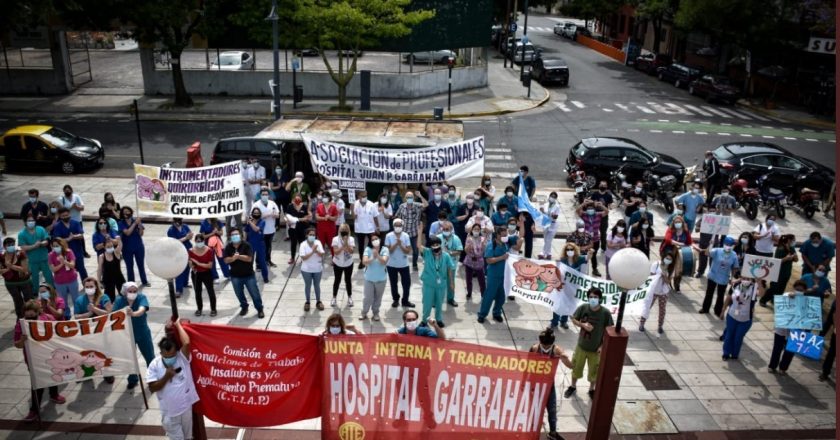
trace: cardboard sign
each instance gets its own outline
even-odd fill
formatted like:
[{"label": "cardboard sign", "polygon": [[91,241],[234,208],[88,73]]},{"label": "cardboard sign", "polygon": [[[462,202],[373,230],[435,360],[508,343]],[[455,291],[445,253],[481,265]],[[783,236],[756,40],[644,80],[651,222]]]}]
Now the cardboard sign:
[{"label": "cardboard sign", "polygon": [[718,215],[714,214],[704,214],[700,226],[700,233],[716,235],[726,235],[729,231],[731,223],[731,216]]},{"label": "cardboard sign", "polygon": [[801,330],[790,330],[786,346],[786,350],[814,360],[820,360],[822,351],[824,344],[824,337],[810,333],[812,332]]},{"label": "cardboard sign", "polygon": [[750,278],[761,279],[770,282],[774,282],[778,281],[781,264],[782,263],[780,259],[756,255],[746,254],[741,269],[741,276]]},{"label": "cardboard sign", "polygon": [[775,328],[792,329],[817,330],[822,330],[822,300],[819,298],[800,295],[790,297],[783,295],[776,295],[774,298],[774,324]]}]

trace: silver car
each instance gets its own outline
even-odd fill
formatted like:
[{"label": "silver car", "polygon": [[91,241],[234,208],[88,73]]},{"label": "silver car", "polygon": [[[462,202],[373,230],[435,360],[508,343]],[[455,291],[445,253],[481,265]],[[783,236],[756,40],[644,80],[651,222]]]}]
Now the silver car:
[{"label": "silver car", "polygon": [[449,58],[456,58],[456,52],[449,50],[435,50],[433,51],[426,51],[409,53],[402,56],[406,62],[410,62],[413,60],[414,63],[426,63],[430,62],[435,63],[448,63]]},{"label": "silver car", "polygon": [[250,53],[241,51],[226,51],[220,53],[219,58],[211,64],[211,69],[224,70],[253,70],[255,66],[254,63],[254,59]]}]

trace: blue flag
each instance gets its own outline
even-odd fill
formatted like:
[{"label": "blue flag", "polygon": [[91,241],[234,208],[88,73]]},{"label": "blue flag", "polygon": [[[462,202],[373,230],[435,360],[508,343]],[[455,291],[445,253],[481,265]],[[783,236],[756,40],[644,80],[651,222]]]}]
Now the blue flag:
[{"label": "blue flag", "polygon": [[527,211],[531,216],[536,224],[540,225],[542,228],[546,228],[551,222],[550,216],[543,214],[531,204],[525,185],[523,177],[519,175],[518,210],[521,211]]}]

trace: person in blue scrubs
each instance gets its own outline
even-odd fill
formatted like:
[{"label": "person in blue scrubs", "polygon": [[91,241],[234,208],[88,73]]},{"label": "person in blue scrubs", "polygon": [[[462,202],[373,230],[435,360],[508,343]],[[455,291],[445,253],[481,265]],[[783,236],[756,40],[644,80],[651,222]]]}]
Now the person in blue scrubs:
[{"label": "person in blue scrubs", "polygon": [[106,242],[112,240],[119,240],[119,234],[111,229],[107,217],[100,217],[95,224],[95,231],[92,237],[92,244],[97,256],[103,254]]},{"label": "person in blue scrubs", "polygon": [[484,256],[487,264],[487,289],[483,295],[478,314],[478,323],[484,323],[492,304],[493,319],[498,322],[504,322],[502,315],[506,296],[504,289],[504,274],[506,262],[511,249],[518,251],[521,247],[521,243],[516,236],[509,237],[507,228],[501,227],[496,229],[485,250]]},{"label": "person in blue scrubs", "polygon": [[[167,236],[178,240],[183,244],[187,251],[192,247],[191,241],[193,234],[188,226],[183,224],[183,218],[173,218],[173,223],[167,231]],[[187,264],[182,273],[176,277],[175,282],[176,298],[182,296],[184,288],[188,286],[189,282],[189,267]]]},{"label": "person in blue scrubs", "polygon": [[88,278],[88,274],[84,265],[84,234],[81,223],[75,220],[71,219],[69,209],[63,207],[58,209],[59,220],[55,225],[52,232],[52,237],[64,239],[76,257],[76,270],[80,275],[82,279]]},{"label": "person in blue scrubs", "polygon": [[123,245],[122,252],[125,262],[128,281],[135,281],[134,268],[135,261],[138,267],[139,275],[141,282],[144,287],[150,287],[145,270],[145,249],[142,237],[145,229],[140,218],[133,218],[133,209],[127,206],[123,206],[121,212],[122,218],[118,223],[118,227]]},{"label": "person in blue scrubs", "polygon": [[[147,298],[140,290],[138,285],[133,282],[126,282],[122,287],[120,294],[116,299],[113,309],[118,311],[128,306],[131,310],[130,314],[135,343],[139,349],[147,365],[148,366],[155,357],[154,348],[151,332],[147,320],[147,313],[150,308],[149,302]],[[130,390],[136,387],[139,382],[139,375],[133,374],[128,376],[128,383],[127,388]]]},{"label": "person in blue scrubs", "polygon": [[247,241],[251,246],[254,251],[254,260],[261,273],[264,283],[269,283],[269,273],[267,264],[266,251],[264,236],[265,221],[261,219],[262,212],[257,208],[254,208],[251,212],[251,216],[246,223],[242,230],[247,234]]}]

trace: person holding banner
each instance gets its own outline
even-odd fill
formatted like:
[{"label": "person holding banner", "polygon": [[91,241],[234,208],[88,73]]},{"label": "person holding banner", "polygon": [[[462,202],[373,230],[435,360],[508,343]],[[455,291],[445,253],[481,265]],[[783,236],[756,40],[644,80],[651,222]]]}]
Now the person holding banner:
[{"label": "person holding banner", "polygon": [[[582,255],[578,246],[574,243],[567,240],[567,242],[563,249],[561,258],[557,262],[582,273],[582,268],[586,263],[587,259],[586,255]],[[553,313],[550,325],[551,328],[557,330],[558,325],[564,329],[569,329],[568,322],[569,315],[563,315],[563,316]]]},{"label": "person holding banner", "polygon": [[176,340],[166,337],[159,342],[160,356],[156,357],[149,365],[147,371],[147,379],[149,390],[157,395],[159,403],[162,421],[162,426],[167,436],[173,440],[192,439],[192,407],[199,399],[195,386],[190,366],[191,359],[190,344],[190,339],[178,319],[174,324],[181,346],[179,350]]},{"label": "person holding banner", "polygon": [[605,259],[606,275],[606,279],[610,281],[609,264],[611,257],[622,248],[627,247],[628,243],[626,229],[626,224],[623,219],[619,219],[614,226],[609,232],[606,242],[607,246],[604,253]]},{"label": "person holding banner", "polygon": [[[55,321],[55,317],[48,313],[44,313],[37,300],[28,300],[23,307],[23,319],[29,321]],[[39,419],[39,408],[43,395],[43,388],[31,390],[31,401],[29,413],[24,419],[25,422],[32,422]],[[15,326],[13,340],[15,347],[24,351],[24,361],[29,368],[25,345],[27,337],[23,332],[22,323],[26,321],[17,320]],[[57,386],[50,386],[48,389],[50,400],[56,404],[64,404],[67,400],[60,395]]]},{"label": "person holding banner", "polygon": [[481,225],[477,224],[473,224],[466,241],[463,264],[465,268],[466,288],[467,289],[466,298],[471,299],[473,290],[473,276],[478,279],[479,292],[482,297],[486,289],[485,263],[483,255],[487,245],[487,236],[483,235]]},{"label": "person holding banner", "polygon": [[[536,353],[549,358],[557,358],[568,368],[573,368],[574,366],[567,353],[560,346],[555,344],[555,337],[553,328],[548,328],[539,333],[538,338],[539,342],[530,347],[529,352]],[[547,436],[548,440],[564,440],[556,431],[557,419],[556,405],[557,395],[555,385],[552,381],[546,409],[549,427],[549,432]]]},{"label": "person holding banner", "polygon": [[722,360],[737,360],[742,347],[744,338],[752,325],[753,313],[753,305],[759,296],[764,295],[764,286],[763,281],[757,281],[751,278],[741,277],[740,281],[734,285],[732,293],[726,297],[723,310],[720,315],[720,319],[726,319],[726,326],[723,337]]},{"label": "person holding banner", "polygon": [[588,371],[587,378],[590,384],[589,394],[590,398],[594,396],[600,358],[600,352],[606,328],[613,325],[613,319],[609,310],[601,305],[603,293],[598,287],[591,287],[587,293],[588,302],[579,306],[572,316],[573,324],[581,329],[572,360],[573,365],[571,383],[565,392],[564,397],[568,398],[575,394],[577,381],[583,376],[583,368],[588,363]]},{"label": "person holding banner", "polygon": [[364,251],[362,258],[365,267],[364,278],[364,293],[361,320],[366,320],[368,311],[372,310],[373,314],[372,321],[380,321],[379,313],[386,282],[386,266],[389,260],[390,256],[387,246],[381,246],[381,242],[377,233],[371,234],[371,240]]},{"label": "person holding banner", "polygon": [[54,288],[50,285],[46,283],[41,283],[39,287],[37,300],[38,300],[42,310],[42,312],[53,316],[55,320],[63,320],[65,315],[66,304],[62,298],[58,297]]},{"label": "person holding banner", "polygon": [[[152,337],[147,318],[150,307],[148,299],[140,290],[139,286],[133,282],[126,282],[122,287],[120,294],[114,304],[114,309],[119,310],[129,307],[132,324],[132,328],[135,344],[140,351],[148,367],[154,358],[154,349]],[[131,390],[139,384],[139,376],[135,374],[131,374],[128,378],[127,390]],[[200,292],[198,295],[200,299]]]},{"label": "person holding banner", "polygon": [[421,325],[418,314],[415,310],[412,309],[404,311],[402,318],[403,324],[396,332],[398,334],[410,335],[422,337],[427,337],[435,339],[445,339],[445,334],[443,328],[439,326],[437,322],[431,318],[426,321],[426,325]]},{"label": "person holding banner", "polygon": [[781,260],[779,275],[777,281],[771,282],[769,287],[758,303],[763,307],[767,307],[767,302],[773,302],[774,296],[783,294],[792,275],[792,267],[793,263],[798,261],[799,258],[794,246],[795,242],[795,236],[791,234],[781,235],[773,257]]},{"label": "person holding banner", "polygon": [[79,290],[78,273],[75,269],[75,265],[76,257],[72,250],[68,249],[66,242],[60,238],[53,238],[51,242],[52,250],[48,257],[48,263],[52,272],[55,283],[55,287],[58,294],[65,302],[68,306],[65,312],[65,319],[70,319],[71,315],[70,308],[71,304],[75,305],[75,302],[79,295]]},{"label": "person holding banner", "polygon": [[818,264],[823,264],[828,271],[830,271],[830,264],[836,253],[836,244],[831,240],[825,237],[822,237],[820,233],[815,231],[810,234],[808,241],[803,241],[799,249],[802,256],[803,263],[802,270],[802,274],[811,273],[815,271]]},{"label": "person holding banner", "polygon": [[544,259],[548,260],[552,259],[552,246],[554,237],[555,237],[558,225],[557,220],[562,211],[557,200],[558,195],[553,190],[549,195],[548,201],[540,208],[540,211],[551,218],[551,223],[543,229],[543,240],[544,240],[542,253],[538,254],[538,259]]},{"label": "person holding banner", "polygon": [[724,301],[723,296],[730,281],[730,277],[736,274],[741,264],[733,249],[735,242],[733,238],[727,236],[723,241],[723,248],[704,249],[694,246],[694,249],[701,253],[706,254],[710,259],[710,263],[709,272],[707,276],[707,284],[706,291],[703,303],[699,312],[701,314],[707,314],[712,305],[712,301],[715,296],[715,291],[717,291],[717,298],[714,305],[714,311],[716,316],[720,315],[723,309],[723,305]]},{"label": "person holding banner", "polygon": [[773,256],[774,249],[778,242],[781,235],[780,231],[776,223],[776,216],[772,214],[768,214],[765,221],[756,226],[753,231],[753,237],[755,240],[755,253],[762,256],[769,257]]},{"label": "person holding banner", "polygon": [[[269,270],[267,262],[267,252],[265,242],[265,236],[264,232],[267,224],[266,220],[262,220],[262,213],[259,208],[255,207],[251,210],[251,214],[247,221],[244,230],[246,234],[246,239],[251,246],[254,252],[254,260],[257,268],[260,269],[264,284],[269,283]],[[273,219],[268,220],[273,222]]]},{"label": "person holding banner", "polygon": [[[738,206],[737,201],[734,197],[730,196],[728,189],[723,189],[720,195],[714,198],[710,205],[713,210],[713,214],[726,217],[730,217],[733,210]],[[699,244],[700,249],[707,249],[711,246],[719,246],[725,235],[712,236],[713,234],[702,232],[702,225],[701,230]],[[705,273],[708,263],[708,256],[704,253],[699,253],[699,261],[697,270],[694,276],[696,278],[701,278]]]},{"label": "person holding banner", "polygon": [[[395,214],[394,217],[402,220],[405,232],[407,233],[412,250],[412,269],[417,272],[418,268],[417,262],[418,258],[417,239],[420,229],[423,211],[426,205],[426,201],[422,196],[419,191],[413,193],[409,191],[410,192],[406,192],[405,203],[401,205]],[[407,302],[407,291],[402,299]],[[414,202],[419,199],[420,203]]]},{"label": "person holding banner", "polygon": [[26,253],[19,249],[15,245],[15,238],[8,237],[3,240],[3,252],[0,258],[0,274],[2,274],[6,288],[12,298],[16,315],[19,320],[23,315],[23,306],[25,302],[33,299],[33,291],[30,276],[29,266]]},{"label": "person holding banner", "polygon": [[[99,281],[93,277],[88,277],[83,280],[84,295],[80,295],[75,301],[74,308],[74,320],[83,319],[110,314],[113,308],[113,304],[109,297],[102,291]],[[109,384],[113,384],[115,380],[113,376],[105,376],[104,381]]]},{"label": "person holding banner", "polygon": [[[442,318],[442,306],[444,298],[448,296],[449,291],[454,291],[454,274],[455,264],[449,253],[444,252],[442,240],[439,236],[433,235],[429,239],[428,248],[424,246],[423,241],[418,242],[418,248],[423,257],[424,269],[421,275],[423,312],[422,321],[426,322],[431,314],[431,309],[435,308],[435,318],[439,327],[443,328],[445,325]],[[454,299],[448,303],[452,305]]]},{"label": "person holding banner", "polygon": [[[771,355],[768,367],[768,373],[785,375],[794,357],[794,353],[786,350],[787,342],[789,335],[789,329],[776,327],[774,330],[774,341]],[[793,286],[794,291],[779,294],[787,297],[803,296],[807,287],[802,280],[797,280]]]},{"label": "person holding banner", "polygon": [[40,283],[40,275],[44,275],[44,279],[48,284],[53,284],[53,276],[48,263],[49,235],[44,227],[37,224],[37,220],[30,215],[23,217],[25,220],[25,228],[19,232],[17,241],[22,251],[26,253],[33,290],[37,290],[37,288]]},{"label": "person holding banner", "polygon": [[504,276],[506,261],[512,249],[518,251],[523,244],[514,236],[509,238],[507,228],[497,228],[486,248],[484,253],[487,275],[487,290],[484,292],[478,313],[478,322],[483,324],[492,307],[493,320],[499,322],[505,322],[502,316],[506,295],[504,288]]},{"label": "person holding banner", "polygon": [[134,268],[135,261],[138,268],[141,284],[145,287],[151,286],[147,279],[145,268],[145,249],[142,237],[145,229],[141,219],[133,217],[133,209],[127,206],[122,206],[122,218],[118,223],[123,245],[123,252],[127,273],[127,277],[128,281],[135,281]]},{"label": "person holding banner", "polygon": [[122,255],[121,252],[121,244],[119,240],[109,240],[104,245],[103,254],[98,257],[98,265],[97,278],[101,280],[104,286],[104,292],[112,302],[116,299],[117,293],[121,290],[122,286],[126,281],[122,273],[121,268]]},{"label": "person holding banner", "polygon": [[529,175],[529,167],[526,165],[522,165],[519,170],[519,174],[512,180],[511,184],[514,189],[515,193],[519,194],[520,188],[519,189],[521,179],[524,183],[525,191],[529,198],[533,198],[536,190],[536,182],[534,178]]},{"label": "person holding banner", "polygon": [[340,313],[334,313],[327,318],[324,332],[322,332],[322,336],[354,335],[362,335],[363,333],[352,324],[346,323],[343,317]]},{"label": "person holding banner", "polygon": [[829,297],[831,293],[831,285],[829,281],[826,277],[827,272],[824,264],[818,264],[814,272],[802,276],[802,281],[804,281],[807,287],[805,292],[806,296],[810,296],[820,298],[821,302],[824,299]]},{"label": "person holding banner", "polygon": [[262,300],[255,276],[253,265],[254,254],[250,244],[242,241],[241,232],[237,229],[230,230],[230,239],[224,250],[225,262],[230,265],[231,282],[233,286],[234,293],[239,301],[241,309],[238,316],[245,316],[248,311],[249,305],[244,295],[244,290],[246,287],[258,313],[258,318],[262,319],[264,316]]},{"label": "person holding banner", "polygon": [[[183,218],[173,217],[172,224],[167,231],[167,236],[180,241],[188,252],[192,247],[191,241],[193,234],[189,227],[183,224]],[[184,288],[189,284],[189,266],[187,263],[180,275],[176,277],[175,282],[176,298],[180,298],[182,296]]]},{"label": "person holding banner", "polygon": [[654,301],[658,302],[659,315],[658,316],[658,335],[664,334],[664,321],[669,293],[673,290],[672,286],[676,263],[673,253],[667,253],[662,256],[661,262],[654,262],[651,266],[650,274],[656,277],[653,285],[649,288],[649,292],[653,295],[653,299],[644,303],[645,306],[640,321],[639,331],[644,333],[645,329],[644,325],[648,318]]},{"label": "person holding banner", "polygon": [[71,218],[70,210],[65,207],[61,207],[58,212],[60,221],[57,222],[52,232],[52,237],[64,239],[67,245],[72,251],[76,259],[75,264],[75,270],[85,279],[88,275],[84,263],[84,256],[85,252],[84,245],[84,232],[80,222]]}]

